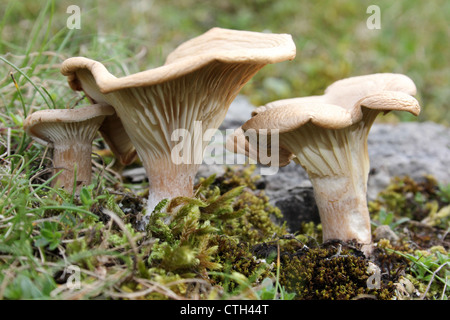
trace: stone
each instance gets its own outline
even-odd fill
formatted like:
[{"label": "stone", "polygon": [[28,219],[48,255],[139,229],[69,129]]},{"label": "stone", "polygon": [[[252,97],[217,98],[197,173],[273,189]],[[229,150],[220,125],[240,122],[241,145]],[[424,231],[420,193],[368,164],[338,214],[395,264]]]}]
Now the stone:
[{"label": "stone", "polygon": [[417,181],[423,180],[426,175],[432,175],[440,182],[446,184],[450,183],[450,129],[442,125],[431,122],[405,122],[407,123],[388,124],[375,123],[370,131],[368,139],[368,150],[371,163],[371,171],[368,183],[368,195],[369,199],[374,199],[380,191],[387,186],[392,178],[396,176],[408,176]]},{"label": "stone", "polygon": [[399,238],[391,228],[387,225],[381,225],[377,227],[374,232],[375,237],[375,241],[380,241],[378,240],[384,239],[388,240],[392,243],[397,241],[400,239]]},{"label": "stone", "polygon": [[318,209],[314,197],[314,193],[311,187],[300,187],[289,190],[288,194],[284,197],[281,197],[271,202],[279,208],[283,215],[283,221],[286,221],[290,232],[294,232],[300,229],[303,222],[307,222],[311,221],[316,224],[320,223],[320,219]]}]

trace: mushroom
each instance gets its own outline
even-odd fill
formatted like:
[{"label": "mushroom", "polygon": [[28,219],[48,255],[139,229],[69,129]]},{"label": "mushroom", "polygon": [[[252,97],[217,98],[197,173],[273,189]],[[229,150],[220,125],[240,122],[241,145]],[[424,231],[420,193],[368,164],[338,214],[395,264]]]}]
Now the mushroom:
[{"label": "mushroom", "polygon": [[62,171],[52,182],[52,187],[62,187],[68,190],[73,190],[75,174],[76,174],[76,193],[80,190],[81,186],[90,184],[92,173],[91,155],[92,151],[92,143],[97,133],[105,118],[109,116],[113,116],[115,112],[111,106],[104,104],[96,104],[75,109],[62,109],[40,110],[29,115],[24,122],[24,128],[28,135],[38,142],[46,146],[53,148],[53,165],[57,172]]},{"label": "mushroom", "polygon": [[194,179],[203,158],[203,152],[214,132],[221,124],[231,103],[245,84],[265,65],[293,59],[297,53],[291,35],[283,34],[274,34],[213,28],[207,32],[182,44],[171,53],[163,66],[120,78],[115,77],[99,62],[82,57],[70,58],[63,62],[61,69],[62,74],[67,76],[71,89],[82,90],[92,101],[106,103],[113,106],[138,154],[145,168],[149,183],[149,196],[147,208],[147,214],[151,213],[156,205],[163,199],[179,196],[192,196]]},{"label": "mushroom", "polygon": [[336,82],[327,88],[324,95],[320,96],[297,98],[276,101],[256,109],[252,117],[232,134],[227,141],[227,149],[257,158],[259,154],[255,141],[248,138],[248,132],[254,131],[256,136],[279,134],[278,146],[268,146],[271,152],[279,152],[279,163],[270,164],[284,166],[293,160],[305,169],[312,183],[323,229],[323,240],[337,239],[345,241],[355,240],[362,245],[363,252],[369,253],[371,249],[371,238],[370,217],[368,212],[366,195],[369,166],[367,139],[371,126],[380,112],[388,112],[392,110],[407,111],[417,116],[421,109],[416,99],[411,96],[417,91],[411,79],[401,74],[374,74],[345,79]]},{"label": "mushroom", "polygon": [[134,162],[137,157],[136,151],[127,134],[125,130],[122,122],[115,112],[113,114],[106,117],[100,127],[99,131],[104,140],[109,147],[112,153],[117,157],[121,164],[125,166],[130,164]]}]

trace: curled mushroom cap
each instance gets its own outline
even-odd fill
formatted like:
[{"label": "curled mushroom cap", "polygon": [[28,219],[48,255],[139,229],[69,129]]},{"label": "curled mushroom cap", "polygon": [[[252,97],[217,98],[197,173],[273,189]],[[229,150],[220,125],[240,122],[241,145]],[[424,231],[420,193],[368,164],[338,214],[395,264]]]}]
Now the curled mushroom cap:
[{"label": "curled mushroom cap", "polygon": [[92,143],[102,123],[107,116],[112,116],[115,112],[111,106],[103,104],[97,104],[76,109],[59,109],[43,110],[32,113],[24,120],[24,128],[28,135],[38,142],[53,149],[53,162],[54,168],[58,171],[62,171],[57,178],[52,181],[52,186],[65,188],[67,190],[71,191],[74,185],[75,169],[76,167],[76,180],[77,192],[82,185],[87,185],[91,183],[92,166],[91,163]]},{"label": "curled mushroom cap", "polygon": [[343,79],[335,82],[326,88],[323,95],[304,97],[291,98],[274,101],[256,109],[254,113],[268,109],[291,104],[307,102],[319,102],[337,105],[348,110],[354,109],[355,104],[364,97],[385,91],[389,91],[402,92],[414,96],[416,93],[416,87],[413,81],[407,76],[402,74],[386,73],[379,73],[375,74],[363,75]]},{"label": "curled mushroom cap", "polygon": [[364,245],[366,252],[370,251],[371,236],[370,221],[366,200],[366,193],[369,168],[369,160],[367,146],[367,139],[370,128],[379,113],[394,110],[406,111],[418,116],[420,107],[416,99],[410,95],[416,92],[415,84],[406,76],[395,74],[376,74],[341,80],[330,86],[322,96],[288,99],[276,101],[255,110],[253,117],[234,132],[227,142],[227,147],[236,152],[241,152],[257,160],[259,152],[254,140],[245,136],[250,130],[259,136],[264,135],[277,134],[279,138],[277,149],[270,152],[279,152],[279,163],[270,165],[286,165],[292,160],[304,167],[312,182],[323,228],[323,239],[355,240]]},{"label": "curled mushroom cap", "polygon": [[203,152],[213,134],[210,129],[216,130],[222,122],[230,105],[240,90],[264,65],[294,59],[296,50],[290,34],[272,34],[214,28],[209,31],[182,44],[171,53],[163,66],[123,77],[117,78],[108,72],[105,66],[99,62],[81,57],[71,58],[62,63],[61,72],[68,77],[69,84],[75,90],[83,90],[94,102],[104,102],[113,106],[129,138],[133,144],[146,170],[150,185],[148,209],[149,214],[160,200],[177,196],[191,196],[193,191],[193,181],[203,157]]}]

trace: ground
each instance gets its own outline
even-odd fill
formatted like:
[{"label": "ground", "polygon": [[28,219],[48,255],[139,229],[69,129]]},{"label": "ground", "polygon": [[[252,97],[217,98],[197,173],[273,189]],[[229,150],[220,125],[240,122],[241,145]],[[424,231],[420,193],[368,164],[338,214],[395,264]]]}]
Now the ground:
[{"label": "ground", "polygon": [[[104,62],[114,75],[121,76],[161,65],[168,53],[179,44],[216,26],[227,28],[292,34],[297,50],[296,60],[264,67],[241,91],[255,106],[277,99],[318,94],[331,82],[350,76],[380,72],[397,72],[407,74],[415,81],[423,111],[417,119],[394,113],[385,121],[431,121],[448,125],[449,80],[447,47],[449,2],[380,1],[381,29],[371,30],[366,27],[368,2],[336,1],[316,5],[309,1],[244,1],[208,2],[189,0],[176,1],[130,1],[128,6],[119,10],[110,1],[80,1],[81,28],[69,28],[71,1],[2,1],[0,8],[3,16],[0,25],[0,233],[0,299],[7,299],[268,299],[447,299],[449,292],[449,187],[430,177],[424,181],[414,181],[406,177],[395,178],[388,189],[370,204],[375,249],[370,257],[364,257],[355,243],[321,242],[321,225],[305,221],[300,229],[292,230],[284,224],[279,208],[271,206],[250,166],[231,167],[223,176],[201,177],[196,198],[162,203],[145,230],[137,228],[144,213],[147,185],[121,179],[120,174],[124,168],[117,165],[101,137],[94,141],[94,181],[77,195],[49,187],[51,150],[34,142],[24,133],[22,122],[29,113],[42,109],[77,107],[89,103],[82,94],[73,92],[59,71],[60,64],[68,57],[81,55]],[[140,166],[139,160],[130,167]]]},{"label": "ground", "polygon": [[[258,177],[253,175],[253,167],[236,170],[228,169],[223,176],[201,179],[195,198],[177,198],[169,202],[163,202],[153,215],[145,231],[138,231],[145,196],[120,187],[108,188],[98,185],[94,188],[84,188],[79,198],[63,191],[44,188],[21,197],[12,190],[4,195],[2,204],[5,212],[14,210],[17,214],[1,216],[3,239],[1,247],[2,297],[8,299],[38,298],[75,299],[101,298],[110,299],[219,299],[236,298],[267,299],[279,298],[290,299],[442,299],[448,296],[449,251],[450,244],[446,238],[449,224],[449,189],[439,185],[431,178],[424,183],[417,183],[407,178],[397,180],[375,201],[370,203],[375,243],[373,254],[367,258],[359,249],[358,244],[333,241],[322,243],[320,225],[305,221],[301,230],[288,230],[287,225],[274,222],[283,220],[280,211],[269,204],[263,190],[257,188]],[[387,227],[388,232],[380,233],[381,226]],[[10,181],[3,181],[5,187],[10,186]]]}]

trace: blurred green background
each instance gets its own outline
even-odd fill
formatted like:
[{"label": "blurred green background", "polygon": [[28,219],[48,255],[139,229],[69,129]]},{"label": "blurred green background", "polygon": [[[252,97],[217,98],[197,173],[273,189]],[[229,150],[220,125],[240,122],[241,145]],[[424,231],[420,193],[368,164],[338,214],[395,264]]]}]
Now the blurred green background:
[{"label": "blurred green background", "polygon": [[[0,0],[0,58],[0,113],[5,108],[10,111],[20,104],[9,73],[14,74],[23,96],[31,108],[64,107],[75,103],[77,96],[69,90],[64,77],[59,74],[58,65],[67,57],[80,55],[104,62],[113,74],[119,76],[159,66],[164,63],[165,58],[177,45],[214,27],[292,34],[297,47],[296,60],[266,66],[241,91],[257,106],[278,99],[319,94],[332,82],[350,76],[381,72],[395,72],[407,74],[415,81],[422,110],[419,121],[429,120],[449,126],[450,82],[450,0],[434,1],[376,1],[240,0],[221,1],[189,0],[169,1],[165,0],[97,1],[12,1]],[[381,29],[370,30],[365,23],[371,15],[365,12],[371,4],[379,5],[381,13]],[[81,10],[81,29],[67,29],[67,19],[72,15],[66,11],[69,5],[77,5]],[[417,119],[405,113],[385,117],[383,121],[412,121]]]}]

